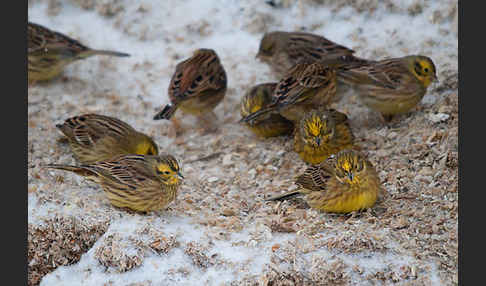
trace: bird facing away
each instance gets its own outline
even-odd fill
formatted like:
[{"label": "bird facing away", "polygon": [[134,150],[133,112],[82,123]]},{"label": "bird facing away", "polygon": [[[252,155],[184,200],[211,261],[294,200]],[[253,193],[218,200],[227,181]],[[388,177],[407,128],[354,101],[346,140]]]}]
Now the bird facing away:
[{"label": "bird facing away", "polygon": [[89,164],[99,161],[104,161],[118,155],[130,154],[151,155],[158,155],[158,149],[157,144],[149,136],[137,131],[128,124],[116,118],[95,114],[85,114],[66,119],[64,123],[55,126],[65,135],[76,158],[80,163]]},{"label": "bird facing away", "polygon": [[[270,103],[272,95],[278,83],[263,83],[252,87],[242,98],[240,108],[240,113],[242,117],[244,117],[259,110],[266,107]],[[264,118],[258,121],[246,124],[249,129],[259,137],[265,138],[289,134],[292,132],[294,127],[292,122],[277,114],[269,114],[268,118]]]},{"label": "bird facing away", "polygon": [[331,155],[345,149],[349,149],[353,148],[354,136],[350,128],[347,116],[345,114],[333,109],[322,109],[320,110],[313,110],[305,115],[296,129],[294,136],[294,149],[305,162],[312,164],[318,164],[324,161]]},{"label": "bird facing away", "polygon": [[[199,49],[194,52],[193,56],[177,64],[176,68],[169,85],[168,92],[169,99],[171,103],[167,105],[158,113],[154,116],[154,120],[166,119],[170,120],[179,107],[183,112],[194,115],[201,119],[206,126],[207,129],[214,124],[217,118],[213,110],[223,99],[225,95],[227,87],[227,80],[226,73],[215,51],[211,49]],[[177,121],[174,122],[177,128]]]},{"label": "bird facing away", "polygon": [[267,117],[269,113],[278,113],[287,119],[297,124],[304,115],[306,113],[313,109],[327,106],[332,100],[336,93],[336,73],[333,66],[320,62],[310,63],[302,63],[298,64],[291,69],[286,76],[280,80],[271,98],[271,102],[264,108],[248,115],[240,120],[240,122],[250,123],[261,119]]},{"label": "bird facing away", "polygon": [[[265,34],[262,38],[256,58],[268,64],[274,73],[279,77],[284,76],[286,72],[297,64],[303,62],[307,62],[311,63],[317,61],[338,60],[339,62],[348,66],[358,66],[369,61],[352,55],[356,52],[344,46],[331,41],[322,36],[310,33],[297,32],[274,31]],[[337,68],[337,76],[339,81],[340,68]]]},{"label": "bird facing away", "polygon": [[305,200],[310,207],[324,212],[339,213],[346,213],[371,208],[376,202],[382,189],[381,183],[378,175],[374,167],[364,155],[357,151],[353,150],[342,150],[319,165],[308,167],[303,174],[297,177],[295,182],[300,188],[294,191],[267,199],[267,201],[284,200],[295,196],[301,194],[305,195]]},{"label": "bird facing away", "polygon": [[65,35],[51,30],[38,24],[28,22],[27,38],[28,50],[28,80],[30,84],[40,81],[47,81],[59,75],[63,70],[65,66],[75,61],[97,55],[105,55],[123,57],[128,57],[129,54],[113,51],[92,49]]},{"label": "bird facing away", "polygon": [[126,208],[136,211],[142,212],[155,211],[164,208],[176,198],[178,189],[182,182],[183,177],[180,172],[179,166],[177,160],[172,156],[168,154],[154,155],[124,155],[115,157],[110,160],[76,166],[51,164],[45,167],[69,171],[77,174],[100,185],[104,191],[111,204],[120,208]]},{"label": "bird facing away", "polygon": [[354,85],[358,92],[358,96],[363,103],[373,110],[380,112],[386,121],[391,120],[394,115],[406,113],[418,104],[424,96],[428,87],[433,82],[437,80],[435,63],[428,57],[419,55],[410,55],[399,58],[392,58],[370,63],[356,67],[352,67],[342,70],[343,79],[348,83]]}]

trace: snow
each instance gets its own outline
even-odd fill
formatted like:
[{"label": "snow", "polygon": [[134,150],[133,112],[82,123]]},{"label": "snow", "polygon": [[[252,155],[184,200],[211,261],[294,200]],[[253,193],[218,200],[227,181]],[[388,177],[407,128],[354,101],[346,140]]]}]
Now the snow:
[{"label": "snow", "polygon": [[[176,63],[190,56],[195,49],[204,47],[216,50],[226,70],[234,102],[238,101],[248,86],[275,79],[266,65],[253,59],[264,31],[279,30],[296,30],[304,27],[313,33],[321,35],[355,50],[357,56],[378,59],[401,56],[407,54],[422,54],[431,56],[436,63],[457,68],[457,31],[445,34],[443,30],[452,30],[450,16],[434,21],[434,13],[449,5],[457,5],[457,1],[427,1],[421,5],[423,11],[413,18],[406,9],[422,1],[396,1],[393,11],[383,4],[378,4],[373,13],[366,11],[360,13],[352,6],[335,9],[336,5],[313,6],[307,1],[274,1],[289,3],[287,8],[274,8],[260,0],[240,1],[223,0],[205,1],[198,0],[132,1],[120,1],[124,11],[116,16],[108,17],[100,15],[96,9],[83,9],[73,1],[63,1],[60,14],[48,16],[48,1],[29,2],[28,20],[74,37],[92,48],[115,50],[131,54],[130,58],[93,58],[68,66],[64,74],[90,82],[89,90],[102,91],[107,89],[137,106],[141,97],[152,106],[146,113],[141,129],[149,130],[160,123],[150,121],[152,115],[168,102],[166,91]],[[217,228],[198,224],[191,218],[162,212],[157,216],[127,215],[112,220],[107,231],[76,264],[61,267],[43,277],[40,285],[129,285],[133,283],[145,283],[141,285],[228,285],[233,281],[239,281],[247,275],[260,276],[276,254],[271,248],[276,245],[295,245],[302,239],[298,234],[273,233],[257,219],[244,224],[242,230],[231,233],[228,239],[215,239]],[[142,265],[123,273],[102,266],[96,258],[96,250],[108,236],[119,233],[127,244],[125,255],[137,255],[137,249],[130,242],[146,224],[162,233],[165,237],[174,236],[183,247],[196,241],[207,248],[206,254],[225,263],[211,265],[205,268],[197,267],[181,246],[160,254],[144,250]],[[66,216],[81,216],[84,209],[77,209],[74,196],[90,196],[102,201],[103,194],[95,186],[76,176],[66,176],[67,180],[59,187],[37,183],[36,188],[55,192],[67,201],[75,201],[60,208],[58,204],[51,202],[40,203],[35,192],[28,194],[28,215],[30,224],[42,224],[43,219],[59,214]],[[297,265],[286,262],[279,265],[281,271],[293,268],[308,270],[315,257],[334,259],[338,258],[365,269],[365,274],[418,263],[412,256],[397,255],[390,251],[377,254],[336,254],[324,248],[298,256]],[[226,174],[245,172],[252,179],[257,176],[258,169],[237,165],[231,169],[231,160],[237,160],[228,153],[223,158],[222,166],[209,166],[199,173],[194,165],[182,169],[194,174],[187,180],[203,180],[219,186]],[[73,93],[59,85],[50,87],[52,93],[63,94],[59,99],[62,103],[72,103]],[[437,274],[437,265],[432,261],[421,261],[429,266],[430,285],[443,285]],[[92,112],[105,111],[103,100],[84,108]],[[173,148],[171,141],[157,134],[158,142],[162,149]],[[222,104],[216,108],[216,112],[223,122],[228,108]],[[433,104],[438,96],[428,93],[422,101],[426,104]],[[227,197],[232,196],[244,191],[230,185]],[[331,232],[320,239],[322,241],[339,235]],[[74,187],[68,192],[60,192],[73,183],[82,187]],[[352,281],[359,284],[360,276],[352,275]],[[50,120],[57,121],[61,118],[52,113]],[[264,188],[271,184],[266,180],[258,188]],[[439,117],[438,122],[449,118]],[[274,183],[280,187],[281,181]]]}]

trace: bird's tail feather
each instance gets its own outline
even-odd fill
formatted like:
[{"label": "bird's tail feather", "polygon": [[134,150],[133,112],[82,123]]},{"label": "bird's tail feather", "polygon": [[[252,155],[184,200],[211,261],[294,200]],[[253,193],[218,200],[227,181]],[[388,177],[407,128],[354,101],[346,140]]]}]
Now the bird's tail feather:
[{"label": "bird's tail feather", "polygon": [[274,108],[264,108],[266,109],[262,109],[250,114],[245,117],[241,119],[240,119],[239,123],[247,123],[251,122],[268,113],[274,110]]},{"label": "bird's tail feather", "polygon": [[153,120],[157,120],[164,119],[168,120],[173,116],[177,109],[177,105],[173,105],[167,104],[164,108],[153,117]]},{"label": "bird's tail feather", "polygon": [[80,54],[79,57],[84,58],[86,58],[95,55],[104,55],[122,57],[127,57],[131,56],[129,54],[115,51],[105,50],[95,50],[91,49],[86,51],[85,51]]},{"label": "bird's tail feather", "polygon": [[279,201],[288,199],[296,196],[302,193],[298,191],[294,191],[283,194],[271,197],[265,200],[268,201]]},{"label": "bird's tail feather", "polygon": [[71,166],[72,165],[55,164],[46,164],[48,165],[43,165],[43,167],[68,171],[75,173],[82,176],[87,176],[92,175],[95,173],[83,167]]}]

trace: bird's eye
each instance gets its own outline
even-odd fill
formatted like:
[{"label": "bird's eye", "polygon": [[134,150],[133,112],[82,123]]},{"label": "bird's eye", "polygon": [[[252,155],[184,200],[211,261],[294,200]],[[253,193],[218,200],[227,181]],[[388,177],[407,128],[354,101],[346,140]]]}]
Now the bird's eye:
[{"label": "bird's eye", "polygon": [[427,74],[429,71],[429,69],[428,68],[424,68],[424,70]]},{"label": "bird's eye", "polygon": [[171,173],[168,171],[161,171],[158,169],[156,169],[156,173],[159,174],[169,175]]}]

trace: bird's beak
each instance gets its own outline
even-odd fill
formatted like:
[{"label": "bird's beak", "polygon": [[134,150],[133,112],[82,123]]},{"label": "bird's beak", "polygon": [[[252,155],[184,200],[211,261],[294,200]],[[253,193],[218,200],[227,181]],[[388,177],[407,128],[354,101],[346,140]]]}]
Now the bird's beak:
[{"label": "bird's beak", "polygon": [[352,172],[351,172],[349,173],[348,174],[348,178],[349,176],[350,181],[353,181],[354,176]]},{"label": "bird's beak", "polygon": [[184,179],[184,176],[179,172],[177,172],[177,174],[180,178]]},{"label": "bird's beak", "polygon": [[433,82],[438,83],[439,81],[436,75],[434,75],[434,77]]}]

